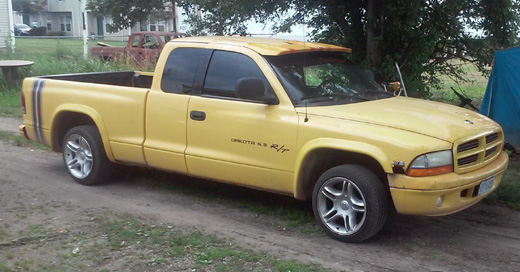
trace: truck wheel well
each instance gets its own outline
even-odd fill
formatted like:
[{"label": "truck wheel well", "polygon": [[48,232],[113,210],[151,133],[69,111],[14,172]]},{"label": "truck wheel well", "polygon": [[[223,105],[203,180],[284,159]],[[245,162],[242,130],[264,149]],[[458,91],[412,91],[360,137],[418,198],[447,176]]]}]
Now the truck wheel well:
[{"label": "truck wheel well", "polygon": [[377,160],[367,155],[353,152],[343,151],[323,148],[315,150],[308,154],[304,161],[299,174],[299,178],[298,182],[304,199],[309,199],[312,197],[312,193],[315,184],[319,177],[326,171],[336,166],[347,164],[354,164],[363,166],[367,168],[375,174],[380,179],[384,186],[388,189],[388,184],[385,171],[384,170]]},{"label": "truck wheel well", "polygon": [[78,126],[87,125],[96,125],[94,121],[87,115],[81,113],[73,112],[62,112],[57,116],[55,120],[56,124],[53,128],[52,136],[53,134],[52,143],[53,151],[58,152],[62,152],[62,146],[64,138],[68,131],[74,127]]}]

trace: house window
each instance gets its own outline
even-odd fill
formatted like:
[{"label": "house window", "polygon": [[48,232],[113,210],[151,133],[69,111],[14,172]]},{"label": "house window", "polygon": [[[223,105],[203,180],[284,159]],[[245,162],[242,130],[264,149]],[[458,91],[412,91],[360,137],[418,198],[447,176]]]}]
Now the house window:
[{"label": "house window", "polygon": [[154,23],[149,24],[149,27],[150,31],[157,31],[164,32],[165,30],[165,22],[163,21],[157,21]]},{"label": "house window", "polygon": [[52,31],[52,22],[50,18],[47,18],[46,21],[47,31]]},{"label": "house window", "polygon": [[61,31],[69,31],[70,33],[71,29],[72,20],[71,16],[60,16],[60,27]]},{"label": "house window", "polygon": [[147,31],[147,22],[145,21],[141,21],[139,25],[140,31]]},{"label": "house window", "polygon": [[112,17],[104,17],[105,27],[105,33],[115,33],[117,32],[112,25],[113,24],[113,20]]}]

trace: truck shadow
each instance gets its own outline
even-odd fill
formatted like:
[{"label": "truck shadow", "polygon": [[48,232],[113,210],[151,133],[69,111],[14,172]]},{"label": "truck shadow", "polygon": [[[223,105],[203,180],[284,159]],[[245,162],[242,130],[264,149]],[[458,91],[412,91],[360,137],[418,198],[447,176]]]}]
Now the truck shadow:
[{"label": "truck shadow", "polygon": [[[170,173],[138,167],[119,166],[108,184],[150,188],[154,190],[173,192],[207,201],[213,205],[223,205],[227,208],[245,210],[263,216],[263,220],[270,221],[280,229],[287,230],[289,235],[303,235],[313,239],[330,240],[315,223],[310,201],[305,202],[297,200],[291,197],[263,191]],[[490,227],[507,226],[520,229],[518,225],[514,226],[510,219],[511,211],[506,208],[481,204],[452,215],[437,217],[411,216],[399,215],[395,211],[390,213],[387,223],[378,234],[362,244],[367,245],[386,245],[392,248],[394,244],[412,248],[418,245],[437,245],[443,248],[449,243],[457,240],[464,236],[480,235],[479,231]],[[520,222],[520,216],[516,216],[514,222]]]}]

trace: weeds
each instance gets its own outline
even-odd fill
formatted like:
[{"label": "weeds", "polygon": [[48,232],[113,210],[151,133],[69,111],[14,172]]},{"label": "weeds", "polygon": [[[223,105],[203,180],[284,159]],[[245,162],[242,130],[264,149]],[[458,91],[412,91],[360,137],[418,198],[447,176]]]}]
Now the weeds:
[{"label": "weeds", "polygon": [[511,160],[508,168],[505,173],[499,186],[493,193],[486,198],[487,203],[493,204],[502,203],[515,210],[520,210],[520,159],[516,158]]},{"label": "weeds", "polygon": [[251,270],[262,268],[268,268],[273,271],[324,271],[322,267],[314,264],[304,264],[297,262],[276,259],[272,256],[258,253],[233,246],[213,235],[207,235],[197,231],[184,232],[167,226],[150,226],[131,217],[126,218],[128,219],[107,221],[101,225],[101,230],[107,238],[109,245],[115,250],[122,250],[127,247],[144,250],[153,251],[154,257],[146,262],[153,266],[173,262],[181,258],[190,260],[196,269],[215,271],[237,271],[247,267]]},{"label": "weeds", "polygon": [[20,103],[20,90],[10,87],[5,86],[7,85],[0,85],[0,116],[7,117],[21,117],[22,115]]},{"label": "weeds", "polygon": [[308,203],[294,199],[290,197],[226,184],[209,181],[168,173],[152,170],[142,169],[131,167],[121,167],[116,173],[115,178],[123,180],[132,180],[138,184],[143,186],[157,188],[169,191],[173,191],[203,199],[207,199],[237,208],[249,210],[257,214],[276,217],[283,221],[282,229],[289,230],[296,230],[310,234],[314,233],[318,234],[322,233],[314,222],[312,211]]},{"label": "weeds", "polygon": [[2,140],[6,142],[8,142],[16,146],[23,146],[41,149],[44,150],[50,150],[50,148],[46,146],[40,144],[34,141],[28,140],[23,137],[14,134],[9,132],[1,131],[0,132],[0,140]]}]

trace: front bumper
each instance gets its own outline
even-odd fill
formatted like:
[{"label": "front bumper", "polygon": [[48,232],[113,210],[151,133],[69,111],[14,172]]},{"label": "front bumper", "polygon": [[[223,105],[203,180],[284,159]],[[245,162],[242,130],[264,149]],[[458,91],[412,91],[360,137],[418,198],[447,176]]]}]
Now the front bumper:
[{"label": "front bumper", "polygon": [[[390,190],[396,210],[402,214],[434,216],[444,215],[454,213],[475,204],[495,190],[500,183],[504,172],[507,168],[509,159],[505,152],[501,152],[497,159],[488,165],[474,171],[462,174],[449,173],[447,174],[429,177],[411,177],[400,174],[392,174],[388,175]],[[491,190],[481,195],[477,194],[480,185],[483,180],[491,176],[495,177]],[[439,203],[439,197],[443,200]]]}]

